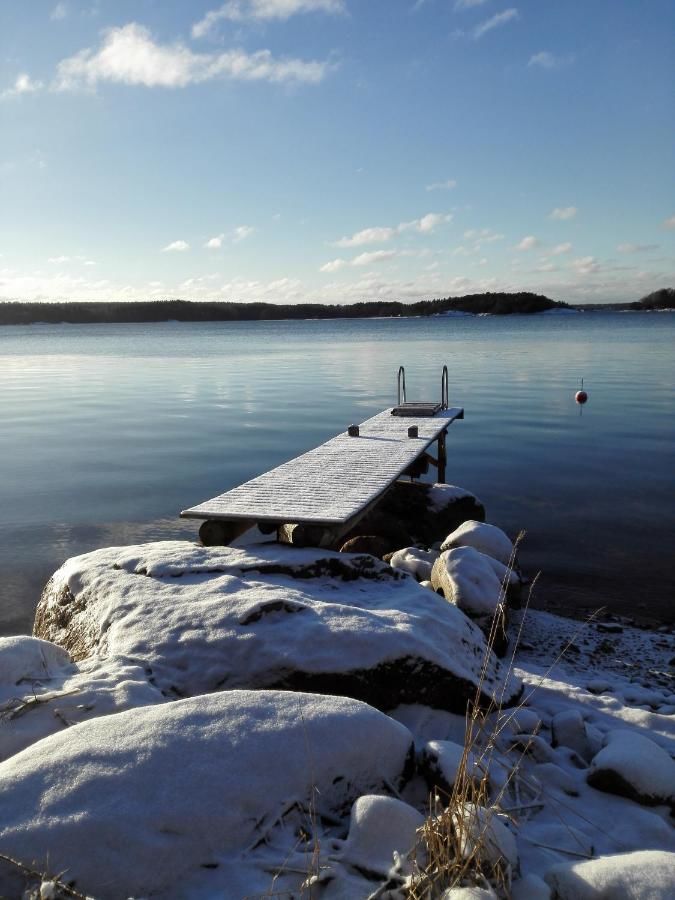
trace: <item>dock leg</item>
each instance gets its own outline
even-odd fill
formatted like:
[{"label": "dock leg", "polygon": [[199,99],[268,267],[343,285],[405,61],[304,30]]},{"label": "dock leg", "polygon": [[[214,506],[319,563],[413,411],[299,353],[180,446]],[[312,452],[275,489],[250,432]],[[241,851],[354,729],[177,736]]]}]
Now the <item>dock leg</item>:
[{"label": "dock leg", "polygon": [[199,531],[199,536],[201,541],[204,546],[224,546],[228,545],[236,538],[250,529],[256,523],[252,520],[206,520],[201,525]]},{"label": "dock leg", "polygon": [[446,465],[447,461],[446,446],[446,441],[447,429],[442,431],[438,439],[438,479],[439,483],[446,483]]},{"label": "dock leg", "polygon": [[329,548],[339,539],[340,529],[333,529],[328,526],[301,524],[283,524],[277,530],[277,541],[281,543],[303,548],[308,547]]}]

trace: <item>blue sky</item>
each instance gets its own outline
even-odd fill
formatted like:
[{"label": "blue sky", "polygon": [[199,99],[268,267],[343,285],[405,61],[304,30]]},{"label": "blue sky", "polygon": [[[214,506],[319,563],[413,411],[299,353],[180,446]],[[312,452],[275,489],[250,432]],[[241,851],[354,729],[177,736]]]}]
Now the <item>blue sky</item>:
[{"label": "blue sky", "polygon": [[669,0],[231,0],[0,0],[0,299],[194,299],[343,302],[371,299],[413,300],[488,290],[535,290],[572,303],[631,300],[675,282],[674,114],[673,103],[675,5]]}]

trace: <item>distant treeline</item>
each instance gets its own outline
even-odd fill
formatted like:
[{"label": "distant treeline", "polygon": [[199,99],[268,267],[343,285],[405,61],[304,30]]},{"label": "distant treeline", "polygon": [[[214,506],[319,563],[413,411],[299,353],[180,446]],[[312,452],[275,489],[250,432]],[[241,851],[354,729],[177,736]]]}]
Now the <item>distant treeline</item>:
[{"label": "distant treeline", "polygon": [[664,309],[675,309],[675,288],[663,288],[647,295],[635,304],[633,304],[633,308],[653,310]]},{"label": "distant treeline", "polygon": [[0,325],[46,323],[94,324],[99,323],[139,323],[173,321],[242,321],[300,319],[324,319],[413,316],[430,316],[454,311],[502,315],[516,313],[534,313],[568,305],[531,292],[507,293],[487,293],[454,298],[437,299],[409,304],[398,302],[361,302],[349,305],[328,305],[307,303],[283,305],[258,302],[196,302],[180,300],[125,302],[0,302]]},{"label": "distant treeline", "polygon": [[122,302],[0,302],[0,325],[16,325],[40,323],[54,324],[145,323],[171,321],[246,321],[300,319],[324,319],[423,316],[438,315],[451,312],[499,315],[536,313],[555,308],[598,310],[654,310],[675,308],[675,288],[662,288],[633,303],[593,304],[572,307],[539,294],[528,292],[509,293],[491,292],[405,304],[397,301],[361,302],[349,305],[330,305],[306,303],[287,305],[258,302],[199,302],[180,300]]}]

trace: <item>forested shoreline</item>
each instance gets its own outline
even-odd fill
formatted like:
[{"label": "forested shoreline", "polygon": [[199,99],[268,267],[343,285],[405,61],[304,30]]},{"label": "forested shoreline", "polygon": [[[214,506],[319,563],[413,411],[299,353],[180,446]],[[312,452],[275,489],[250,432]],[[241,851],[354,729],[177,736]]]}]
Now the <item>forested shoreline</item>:
[{"label": "forested shoreline", "polygon": [[345,305],[333,305],[306,303],[292,304],[277,304],[262,302],[201,302],[175,299],[154,301],[106,302],[36,302],[10,301],[0,302],[0,325],[53,324],[65,323],[74,324],[137,323],[175,321],[187,322],[284,320],[291,319],[324,319],[428,316],[461,313],[498,315],[539,313],[550,310],[621,310],[670,309],[675,306],[675,289],[667,288],[655,292],[634,303],[574,306],[531,292],[492,292],[418,302],[409,304],[398,301],[371,301]]}]

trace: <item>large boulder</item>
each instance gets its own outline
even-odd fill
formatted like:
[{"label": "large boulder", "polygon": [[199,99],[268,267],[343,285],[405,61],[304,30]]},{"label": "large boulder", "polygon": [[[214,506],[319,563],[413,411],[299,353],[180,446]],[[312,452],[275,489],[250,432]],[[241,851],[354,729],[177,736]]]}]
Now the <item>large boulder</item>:
[{"label": "large boulder", "polygon": [[[412,737],[405,727],[366,705],[350,699],[272,691],[230,691],[129,711],[87,722],[45,739],[0,765],[0,846],[4,854],[39,872],[58,874],[82,893],[105,900],[123,897],[235,897],[268,895],[269,890],[296,895],[304,878],[311,874],[312,846],[331,822],[345,820],[355,799],[364,794],[391,793],[403,785],[411,770]],[[16,897],[9,874],[0,869],[2,894]]]},{"label": "large boulder", "polygon": [[101,550],[70,560],[50,579],[36,612],[36,635],[53,640],[78,656],[121,657],[143,663],[149,679],[168,697],[185,697],[216,690],[240,688],[306,690],[354,697],[386,711],[404,703],[419,703],[463,714],[481,684],[480,702],[487,704],[494,695],[503,696],[505,706],[515,701],[522,686],[488,650],[483,634],[460,610],[417,584],[412,577],[370,557],[266,544],[248,548],[204,547],[185,542],[163,542],[132,547]]},{"label": "large boulder", "polygon": [[46,641],[27,636],[0,637],[0,762],[44,737],[86,720],[131,708],[167,702],[158,689],[149,683],[142,666],[118,657],[99,660],[95,658],[74,665],[65,649]]}]

